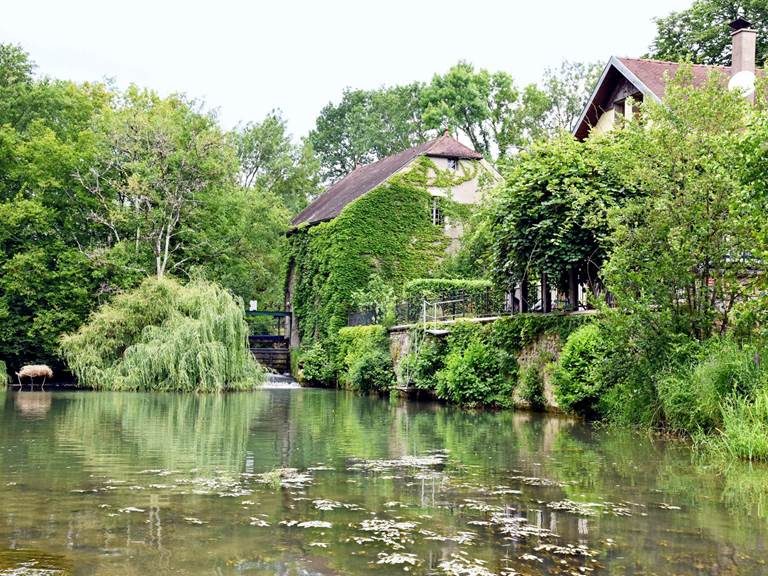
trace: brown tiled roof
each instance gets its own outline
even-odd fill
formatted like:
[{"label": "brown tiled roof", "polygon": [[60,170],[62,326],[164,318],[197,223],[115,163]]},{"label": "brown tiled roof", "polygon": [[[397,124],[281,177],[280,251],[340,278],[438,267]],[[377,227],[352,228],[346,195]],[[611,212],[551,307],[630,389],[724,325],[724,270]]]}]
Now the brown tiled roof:
[{"label": "brown tiled roof", "polygon": [[478,160],[484,157],[446,134],[445,134],[437,138],[367,165],[357,168],[331,186],[292,220],[291,224],[295,227],[306,223],[313,224],[329,220],[337,216],[345,206],[382,183],[401,169],[418,156],[443,157]]},{"label": "brown tiled roof", "polygon": [[[667,80],[673,78],[680,67],[679,63],[655,60],[626,58],[617,58],[620,62],[642,82],[657,98],[662,99],[665,95]],[[699,65],[692,65],[693,83],[697,87],[703,85],[713,71],[718,71],[726,76],[730,76],[730,67]]]},{"label": "brown tiled roof", "polygon": [[[644,59],[611,57],[599,81],[573,130],[573,134],[577,139],[582,140],[587,137],[592,127],[596,125],[606,103],[611,97],[617,84],[626,79],[647,97],[661,101],[665,95],[668,81],[673,78],[682,64],[673,62]],[[702,86],[713,72],[721,72],[726,78],[730,77],[731,67],[691,65],[694,86]],[[757,71],[757,75],[762,75],[764,71]]]}]

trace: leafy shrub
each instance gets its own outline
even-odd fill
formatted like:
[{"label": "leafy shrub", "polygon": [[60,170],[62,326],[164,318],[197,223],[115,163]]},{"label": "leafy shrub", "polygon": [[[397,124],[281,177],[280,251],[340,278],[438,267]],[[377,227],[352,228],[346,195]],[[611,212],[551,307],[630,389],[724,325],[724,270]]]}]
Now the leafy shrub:
[{"label": "leafy shrub", "polygon": [[733,398],[725,402],[722,408],[722,431],[711,441],[707,441],[712,448],[731,458],[737,458],[752,461],[768,461],[768,389],[763,389],[755,396],[754,401],[744,396]]},{"label": "leafy shrub", "polygon": [[601,395],[606,386],[601,373],[601,367],[606,355],[606,348],[598,324],[588,324],[578,329],[569,336],[561,352],[553,377],[556,397],[560,408],[582,414],[594,415]]},{"label": "leafy shrub", "polygon": [[680,334],[673,325],[665,324],[661,327],[646,316],[635,311],[631,314],[621,309],[603,309],[599,323],[600,333],[604,344],[605,356],[598,372],[604,387],[597,409],[599,415],[615,425],[648,428],[661,425],[663,413],[656,385],[659,376],[671,367],[685,364],[697,351],[698,343],[685,334]]},{"label": "leafy shrub", "polygon": [[118,295],[111,303],[101,306],[78,331],[61,339],[61,351],[80,385],[109,389],[211,391],[251,388],[263,378],[263,371],[254,360],[248,346],[248,333],[242,302],[215,284],[197,281],[184,286],[173,280],[152,278],[145,280],[137,289]]},{"label": "leafy shrub", "polygon": [[453,346],[445,361],[445,368],[437,374],[437,393],[438,397],[466,405],[492,405],[511,406],[513,389],[512,380],[503,375],[503,362],[498,350],[477,338],[472,338],[465,347]]},{"label": "leafy shrub", "polygon": [[389,351],[389,342],[388,333],[385,327],[380,325],[345,327],[339,331],[337,341],[338,345],[336,365],[338,366],[338,382],[344,387],[364,392],[371,391],[385,391],[390,389],[394,381],[394,374],[391,355]]},{"label": "leafy shrub", "polygon": [[731,404],[736,399],[750,403],[756,389],[764,383],[766,376],[760,367],[758,350],[752,346],[741,346],[732,340],[716,338],[709,341],[690,362],[669,370],[658,380],[657,387],[666,427],[676,432],[693,433],[699,431],[711,431],[722,424],[723,415],[722,406]]},{"label": "leafy shrub", "polygon": [[390,354],[381,350],[367,350],[357,357],[349,369],[349,384],[352,389],[362,392],[382,392],[390,390],[395,381],[395,377]]},{"label": "leafy shrub", "polygon": [[444,366],[446,347],[445,340],[423,335],[415,331],[411,338],[423,338],[423,342],[417,351],[411,351],[401,364],[402,379],[417,388],[425,390],[435,390],[437,385],[437,374]]},{"label": "leafy shrub", "polygon": [[550,355],[543,353],[528,365],[523,368],[520,372],[518,382],[518,388],[520,397],[527,402],[532,409],[537,410],[541,410],[545,408],[546,404],[546,400],[544,392],[544,372],[550,364]]},{"label": "leafy shrub", "polygon": [[329,386],[335,384],[335,366],[330,356],[321,343],[318,341],[300,355],[298,362],[300,373],[300,380],[307,384],[319,386]]}]

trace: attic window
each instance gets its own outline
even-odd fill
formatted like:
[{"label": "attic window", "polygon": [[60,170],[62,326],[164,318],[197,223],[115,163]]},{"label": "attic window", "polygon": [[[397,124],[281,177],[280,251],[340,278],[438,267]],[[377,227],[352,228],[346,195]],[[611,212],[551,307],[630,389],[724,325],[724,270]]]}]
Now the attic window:
[{"label": "attic window", "polygon": [[433,225],[439,226],[443,226],[445,221],[444,215],[441,206],[441,198],[433,195],[432,202],[431,211],[432,221]]},{"label": "attic window", "polygon": [[459,162],[458,158],[448,158],[447,160],[448,168],[452,170],[458,170],[459,168]]}]

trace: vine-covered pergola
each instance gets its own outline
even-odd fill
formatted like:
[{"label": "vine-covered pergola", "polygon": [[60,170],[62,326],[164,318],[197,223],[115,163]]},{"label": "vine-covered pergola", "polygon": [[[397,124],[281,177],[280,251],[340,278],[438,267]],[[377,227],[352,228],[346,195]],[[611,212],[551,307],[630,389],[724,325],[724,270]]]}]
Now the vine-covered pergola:
[{"label": "vine-covered pergola", "polygon": [[[562,307],[567,310],[577,310],[579,301],[579,287],[583,286],[596,294],[601,290],[600,269],[605,258],[605,248],[602,240],[607,230],[607,212],[623,191],[610,169],[601,149],[592,142],[578,142],[568,134],[539,144],[518,157],[506,170],[504,186],[499,191],[492,226],[494,246],[494,271],[498,281],[514,296],[512,309],[523,312],[534,310],[549,312],[553,310],[552,287],[566,295]],[[541,293],[538,304],[531,298],[531,288],[536,281]]]}]

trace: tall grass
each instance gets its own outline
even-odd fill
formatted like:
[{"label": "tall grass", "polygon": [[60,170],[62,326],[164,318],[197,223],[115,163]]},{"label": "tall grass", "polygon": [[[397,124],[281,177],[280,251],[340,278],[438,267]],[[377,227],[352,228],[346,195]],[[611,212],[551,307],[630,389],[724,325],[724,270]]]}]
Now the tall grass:
[{"label": "tall grass", "polygon": [[708,433],[722,426],[728,412],[735,403],[751,403],[757,391],[765,385],[767,374],[761,360],[761,351],[751,345],[741,345],[729,339],[712,339],[687,362],[670,370],[658,380],[657,391],[662,408],[665,426],[672,431],[689,434],[701,432]]},{"label": "tall grass", "polygon": [[748,398],[741,397],[735,398],[725,403],[722,409],[723,425],[715,437],[707,441],[706,445],[723,456],[751,461],[759,461],[768,462],[768,389],[763,389],[755,397],[753,402]]},{"label": "tall grass", "polygon": [[110,303],[99,308],[77,332],[62,338],[61,352],[82,386],[119,390],[152,390],[215,391],[251,388],[261,380],[264,372],[252,358],[247,341],[248,331],[241,302],[217,285],[201,281],[182,285],[173,280],[152,278],[145,281],[136,289],[118,296]]}]

